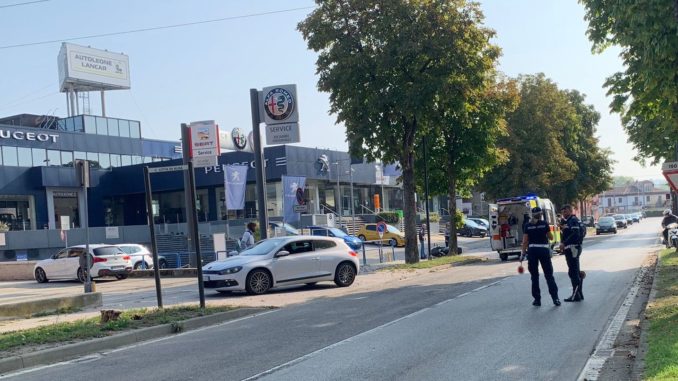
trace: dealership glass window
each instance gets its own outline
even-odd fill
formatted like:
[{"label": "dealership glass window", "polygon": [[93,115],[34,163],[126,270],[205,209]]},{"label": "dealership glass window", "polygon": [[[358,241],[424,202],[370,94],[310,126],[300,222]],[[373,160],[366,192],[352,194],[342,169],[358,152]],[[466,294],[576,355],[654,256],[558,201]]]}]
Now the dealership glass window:
[{"label": "dealership glass window", "polygon": [[73,125],[74,131],[79,132],[83,132],[84,128],[83,127],[83,120],[81,116],[77,116],[72,118],[73,120]]},{"label": "dealership glass window", "polygon": [[95,118],[92,116],[85,115],[84,118],[85,131],[86,133],[95,134],[96,132],[96,125]]},{"label": "dealership glass window", "polygon": [[66,119],[65,120],[65,130],[68,131],[74,131],[74,123],[72,118],[68,118]]},{"label": "dealership glass window", "polygon": [[105,153],[99,153],[99,159],[100,167],[103,169],[108,169],[111,167],[110,158],[109,154]]},{"label": "dealership glass window", "polygon": [[282,182],[274,183],[266,184],[267,204],[267,208],[269,215],[278,216],[282,216],[282,200],[283,196],[282,191]]},{"label": "dealership glass window", "polygon": [[57,229],[62,229],[61,223],[62,217],[66,217],[71,228],[76,228],[80,227],[79,221],[78,200],[77,192],[65,191],[54,191],[53,196],[53,201],[55,217],[55,222]]},{"label": "dealership glass window", "polygon": [[98,153],[87,152],[87,159],[90,163],[90,167],[93,168],[100,168]]},{"label": "dealership glass window", "polygon": [[34,148],[30,151],[32,151],[32,166],[35,167],[45,166],[49,164],[46,161],[47,158],[45,149]]},{"label": "dealership glass window", "polygon": [[132,156],[132,164],[134,165],[138,164],[142,164],[143,160],[144,159],[140,156]]},{"label": "dealership glass window", "polygon": [[18,166],[17,147],[3,146],[2,147],[3,164],[6,166]]},{"label": "dealership glass window", "polygon": [[128,166],[132,164],[132,159],[130,155],[121,155],[121,166]]},{"label": "dealership glass window", "polygon": [[140,138],[140,123],[137,121],[129,121],[130,131],[130,137],[135,138]]},{"label": "dealership glass window", "polygon": [[73,152],[67,151],[61,151],[61,162],[63,166],[73,166]]},{"label": "dealership glass window", "polygon": [[127,120],[119,120],[119,135],[122,137],[130,137],[130,128],[129,121]]},{"label": "dealership glass window", "polygon": [[116,154],[111,154],[110,157],[110,166],[113,167],[119,167],[121,166],[121,162],[120,155]]},{"label": "dealership glass window", "polygon": [[108,135],[108,123],[106,118],[100,117],[96,117],[96,128],[97,132],[95,132],[99,135]]},{"label": "dealership glass window", "polygon": [[31,167],[32,165],[31,149],[30,148],[18,147],[17,150],[18,161],[18,165],[21,167]]},{"label": "dealership glass window", "polygon": [[110,118],[107,120],[108,124],[108,135],[111,136],[119,136],[119,132],[118,119]]},{"label": "dealership glass window", "polygon": [[60,151],[54,150],[47,150],[47,157],[48,161],[47,165],[52,166],[61,166],[62,162],[61,161],[61,155]]},{"label": "dealership glass window", "polygon": [[66,120],[64,119],[59,119],[57,122],[57,129],[62,131],[66,131]]},{"label": "dealership glass window", "polygon": [[153,162],[152,157],[143,157],[143,163],[151,163]]},{"label": "dealership glass window", "polygon": [[74,153],[74,159],[77,160],[86,160],[87,158],[86,152],[76,151]]}]

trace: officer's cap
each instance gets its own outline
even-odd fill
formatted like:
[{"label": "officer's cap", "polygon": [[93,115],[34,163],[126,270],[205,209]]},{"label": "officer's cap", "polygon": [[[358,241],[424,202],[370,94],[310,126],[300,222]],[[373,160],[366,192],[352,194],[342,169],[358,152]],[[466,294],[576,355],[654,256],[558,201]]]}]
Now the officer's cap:
[{"label": "officer's cap", "polygon": [[543,212],[543,210],[539,207],[534,207],[536,208],[532,208],[531,212],[533,213],[531,214],[542,214]]}]

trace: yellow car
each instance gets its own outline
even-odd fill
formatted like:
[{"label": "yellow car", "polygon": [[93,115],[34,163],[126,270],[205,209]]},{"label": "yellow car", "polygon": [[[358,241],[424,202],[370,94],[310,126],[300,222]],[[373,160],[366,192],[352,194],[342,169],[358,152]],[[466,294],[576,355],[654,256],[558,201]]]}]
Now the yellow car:
[{"label": "yellow car", "polygon": [[[388,244],[392,246],[405,246],[405,239],[404,234],[396,228],[391,225],[387,224],[383,236],[382,240],[388,240]],[[379,235],[377,231],[377,223],[367,223],[358,230],[356,236],[363,241],[371,241],[380,240]]]}]

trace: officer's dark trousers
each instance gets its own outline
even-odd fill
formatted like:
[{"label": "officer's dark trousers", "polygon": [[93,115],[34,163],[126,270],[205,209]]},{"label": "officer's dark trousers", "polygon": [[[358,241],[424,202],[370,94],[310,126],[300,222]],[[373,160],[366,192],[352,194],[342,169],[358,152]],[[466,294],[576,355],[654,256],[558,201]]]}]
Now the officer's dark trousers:
[{"label": "officer's dark trousers", "polygon": [[532,295],[535,300],[541,300],[539,281],[539,269],[538,267],[540,263],[548,286],[549,293],[553,299],[558,299],[558,289],[553,274],[553,265],[552,265],[550,249],[546,248],[528,248],[528,270],[531,275],[532,287]]},{"label": "officer's dark trousers", "polygon": [[582,284],[580,276],[580,259],[582,250],[581,245],[577,246],[578,252],[577,258],[573,257],[571,249],[566,249],[564,253],[565,253],[566,260],[568,267],[568,275],[571,281],[572,286],[573,290],[573,295],[576,288],[578,296],[582,295],[581,287],[582,289]]}]

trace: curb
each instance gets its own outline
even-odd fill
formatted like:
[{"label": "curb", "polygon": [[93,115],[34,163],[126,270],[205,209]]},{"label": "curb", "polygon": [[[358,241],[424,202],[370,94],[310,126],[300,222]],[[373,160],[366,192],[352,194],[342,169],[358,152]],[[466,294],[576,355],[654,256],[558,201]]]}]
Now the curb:
[{"label": "curb", "polygon": [[0,304],[0,318],[21,318],[32,315],[37,313],[57,310],[61,308],[78,307],[96,307],[102,305],[102,294],[99,292],[94,292],[68,296],[38,299],[7,304]]},{"label": "curb", "polygon": [[[157,326],[139,329],[114,335],[56,347],[16,356],[0,359],[0,375],[6,375],[7,373],[40,365],[45,365],[72,359],[81,356],[134,344],[171,335],[175,333],[171,323]],[[182,332],[193,330],[248,316],[253,316],[271,309],[265,308],[240,308],[235,310],[218,313],[177,322],[183,328]]]}]

